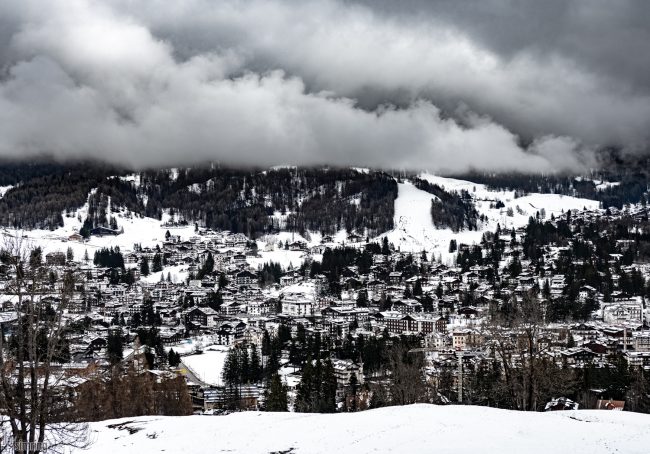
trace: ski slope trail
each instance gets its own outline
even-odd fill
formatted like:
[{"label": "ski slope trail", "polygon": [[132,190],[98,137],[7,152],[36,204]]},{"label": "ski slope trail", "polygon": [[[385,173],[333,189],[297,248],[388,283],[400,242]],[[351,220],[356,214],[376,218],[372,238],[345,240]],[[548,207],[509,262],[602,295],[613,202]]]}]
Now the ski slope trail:
[{"label": "ski slope trail", "polygon": [[394,229],[379,236],[380,241],[385,237],[401,251],[408,252],[418,252],[425,251],[432,254],[444,263],[452,262],[454,254],[448,252],[450,239],[455,239],[460,243],[472,244],[481,241],[482,231],[468,231],[454,232],[450,229],[442,229],[434,227],[431,216],[431,205],[436,196],[417,188],[410,182],[398,183],[398,196],[395,201],[394,224]]}]

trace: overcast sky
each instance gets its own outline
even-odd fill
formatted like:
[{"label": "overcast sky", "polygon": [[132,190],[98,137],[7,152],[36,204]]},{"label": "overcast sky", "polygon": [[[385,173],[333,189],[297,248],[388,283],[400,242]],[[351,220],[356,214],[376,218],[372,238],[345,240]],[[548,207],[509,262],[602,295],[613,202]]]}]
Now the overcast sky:
[{"label": "overcast sky", "polygon": [[0,157],[52,154],[63,159],[92,157],[133,166],[186,165],[210,160],[237,165],[312,164],[352,165],[457,172],[468,170],[579,171],[597,166],[594,149],[614,145],[633,153],[647,153],[650,134],[650,1],[468,0],[317,0],[0,0]]}]

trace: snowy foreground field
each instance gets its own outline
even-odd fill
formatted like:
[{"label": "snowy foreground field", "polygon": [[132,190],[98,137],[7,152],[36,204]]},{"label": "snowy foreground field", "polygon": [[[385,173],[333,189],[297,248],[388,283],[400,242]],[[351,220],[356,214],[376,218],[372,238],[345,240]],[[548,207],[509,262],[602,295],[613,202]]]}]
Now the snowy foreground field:
[{"label": "snowy foreground field", "polygon": [[479,407],[421,405],[385,408],[357,413],[324,415],[312,414],[247,412],[222,416],[158,417],[131,418],[93,423],[91,429],[94,442],[89,452],[101,454],[136,453],[143,454],[166,452],[180,454],[237,453],[321,453],[326,454],[401,453],[528,453],[622,453],[629,454],[650,452],[650,416],[635,413],[606,411],[571,411],[548,413],[525,413]]}]

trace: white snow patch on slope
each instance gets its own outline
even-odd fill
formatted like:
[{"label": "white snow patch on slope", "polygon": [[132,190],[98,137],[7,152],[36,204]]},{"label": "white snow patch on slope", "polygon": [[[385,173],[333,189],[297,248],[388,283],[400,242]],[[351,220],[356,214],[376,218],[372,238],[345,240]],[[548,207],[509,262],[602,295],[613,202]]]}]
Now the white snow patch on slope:
[{"label": "white snow patch on slope", "polygon": [[594,180],[594,183],[597,190],[602,191],[612,187],[616,187],[616,186],[620,185],[620,182],[614,182],[602,181]]},{"label": "white snow patch on slope", "polygon": [[[597,201],[554,194],[532,194],[515,199],[514,191],[494,191],[483,185],[461,180],[421,173],[420,177],[449,191],[467,190],[474,201],[477,211],[487,217],[487,221],[480,226],[479,230],[454,232],[450,229],[439,229],[434,226],[431,219],[431,201],[435,196],[417,188],[409,181],[398,184],[398,196],[395,202],[394,229],[380,236],[379,241],[385,236],[402,251],[418,252],[424,250],[428,253],[432,253],[444,263],[451,264],[455,255],[448,252],[449,241],[454,238],[458,244],[472,244],[480,242],[483,232],[496,230],[497,224],[504,228],[515,228],[525,226],[531,216],[535,216],[538,211],[545,210],[547,219],[553,214],[557,216],[568,210],[598,209],[599,205]],[[506,206],[499,209],[490,207],[499,200]],[[512,209],[513,216],[507,216],[508,208]]]},{"label": "white snow patch on slope", "polygon": [[202,381],[210,385],[219,386],[223,386],[222,373],[229,347],[213,345],[203,350],[203,353],[186,356],[182,357],[182,362]]},{"label": "white snow patch on slope", "polygon": [[[445,453],[471,454],[482,453],[513,453],[544,454],[554,452],[602,454],[616,452],[630,454],[646,453],[650,442],[650,416],[631,412],[597,411],[566,411],[542,413],[519,412],[482,407],[462,406],[438,406],[421,404],[403,407],[390,407],[356,413],[316,414],[242,412],[225,416],[143,417],[89,423],[94,440],[91,451],[97,454],[115,454],[136,452],[143,454],[166,452],[178,454],[205,454],[217,452],[264,454],[275,452],[291,452],[295,454],[325,454],[408,453],[412,454]],[[121,422],[141,430],[135,433],[107,426]]]},{"label": "white snow patch on slope", "polygon": [[[21,237],[31,247],[41,246],[44,253],[60,251],[65,252],[68,247],[72,248],[76,260],[81,260],[86,249],[91,260],[96,250],[101,248],[118,246],[124,252],[132,251],[134,244],[138,243],[143,247],[154,247],[164,241],[167,228],[162,226],[161,221],[153,218],[144,217],[128,212],[115,212],[111,213],[116,219],[119,226],[124,229],[124,233],[114,236],[93,236],[87,241],[73,241],[68,238],[73,234],[78,233],[87,214],[89,204],[85,203],[71,218],[63,214],[64,226],[51,231],[38,229],[27,231],[4,228],[0,231],[0,237]],[[183,239],[188,239],[195,234],[193,225],[180,228],[169,228],[171,233],[178,235]]]},{"label": "white snow patch on slope", "polygon": [[136,189],[140,187],[141,185],[141,174],[139,173],[132,173],[134,174],[129,174],[124,176],[120,176],[119,179],[125,182],[130,182]]},{"label": "white snow patch on slope", "polygon": [[163,280],[167,280],[168,274],[172,283],[178,283],[185,282],[189,274],[188,266],[184,265],[178,265],[174,266],[168,266],[164,267],[163,271],[155,272],[152,273],[147,276],[142,276],[140,279],[145,282],[151,283],[155,283],[159,282]]},{"label": "white snow patch on slope", "polygon": [[438,229],[433,225],[431,217],[431,201],[435,196],[417,188],[410,182],[398,183],[398,196],[395,202],[394,229],[382,235],[377,239],[381,241],[385,237],[402,251],[417,252],[424,250],[428,253],[432,253],[444,263],[452,263],[454,255],[448,252],[449,241],[453,238],[459,243],[470,244],[481,241],[482,231],[463,231],[455,233],[450,229]]},{"label": "white snow patch on slope", "polygon": [[[529,217],[536,215],[537,211],[544,210],[548,219],[553,214],[557,216],[568,210],[598,209],[600,205],[598,201],[557,194],[548,194],[532,193],[523,197],[515,198],[515,191],[493,190],[484,185],[464,180],[449,178],[423,173],[418,177],[440,186],[446,190],[459,192],[465,190],[470,194],[475,203],[476,208],[479,213],[488,217],[487,229],[492,230],[496,229],[496,223],[500,223],[501,227],[514,228],[525,226],[528,222]],[[500,209],[490,208],[490,205],[500,200],[506,207]],[[507,216],[508,207],[513,209],[513,217]]]},{"label": "white snow patch on slope", "polygon": [[4,196],[8,191],[14,187],[13,185],[9,185],[5,186],[0,186],[0,198],[4,197]]}]

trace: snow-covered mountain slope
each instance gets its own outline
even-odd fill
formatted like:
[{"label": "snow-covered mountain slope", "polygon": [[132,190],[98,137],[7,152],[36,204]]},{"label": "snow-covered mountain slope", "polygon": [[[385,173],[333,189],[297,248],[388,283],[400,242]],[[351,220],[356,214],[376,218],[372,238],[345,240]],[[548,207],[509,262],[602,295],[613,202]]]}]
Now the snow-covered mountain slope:
[{"label": "snow-covered mountain slope", "polygon": [[[530,216],[535,216],[538,211],[545,214],[546,218],[550,218],[551,214],[557,216],[569,210],[597,209],[600,203],[592,200],[554,194],[531,194],[523,197],[515,198],[514,191],[494,191],[483,185],[461,180],[436,176],[422,173],[419,177],[441,187],[450,192],[466,190],[471,196],[478,212],[487,218],[478,231],[466,231],[454,232],[450,229],[441,229],[434,226],[431,219],[431,201],[435,196],[417,188],[408,181],[398,184],[398,196],[395,202],[394,229],[379,237],[380,240],[385,236],[403,251],[418,252],[424,250],[441,259],[443,263],[450,263],[454,255],[448,252],[449,241],[454,238],[459,243],[471,244],[479,242],[484,231],[494,231],[499,223],[502,228],[522,227],[526,225]],[[501,208],[491,208],[498,200],[505,205]]]},{"label": "snow-covered mountain slope", "polygon": [[[460,191],[465,190],[471,195],[479,213],[488,217],[488,227],[496,227],[496,223],[500,223],[502,227],[512,228],[526,225],[530,216],[534,216],[539,211],[544,211],[548,219],[552,214],[557,216],[569,210],[597,209],[599,205],[598,201],[556,194],[545,194],[533,193],[516,199],[514,191],[495,191],[484,185],[462,180],[437,176],[424,173],[418,176],[449,191]],[[500,200],[505,206],[501,208],[491,208],[490,206]],[[513,216],[507,216],[508,208],[512,208]]]},{"label": "snow-covered mountain slope", "polygon": [[[478,212],[487,218],[478,231],[467,231],[455,232],[434,227],[431,218],[431,200],[435,196],[417,188],[409,180],[398,184],[398,196],[395,202],[394,229],[380,236],[379,241],[385,236],[402,251],[419,252],[423,250],[446,263],[452,263],[454,254],[448,253],[449,241],[454,238],[459,243],[471,244],[479,242],[484,231],[496,229],[498,223],[504,229],[526,225],[529,217],[541,211],[548,218],[553,214],[558,215],[569,210],[595,209],[600,204],[596,201],[554,194],[532,194],[516,199],[513,191],[494,191],[481,184],[423,173],[418,176],[449,191],[466,190],[471,196]],[[52,251],[65,251],[68,246],[72,247],[76,258],[81,259],[87,249],[91,259],[96,249],[104,247],[118,246],[124,251],[132,250],[135,242],[145,247],[161,243],[168,228],[156,219],[143,217],[127,212],[108,213],[115,217],[119,226],[124,229],[124,233],[118,236],[92,237],[88,242],[70,241],[69,237],[79,230],[88,210],[87,203],[71,217],[64,215],[64,226],[53,231],[45,230],[17,231],[9,229],[0,230],[3,236],[21,236],[35,246],[40,245],[46,253]],[[248,257],[249,264],[256,268],[269,261],[279,262],[284,268],[300,266],[305,259],[305,253],[279,247],[280,243],[300,241],[312,247],[321,243],[321,234],[312,232],[304,236],[291,232],[282,232],[272,235],[266,235],[258,239],[259,257]],[[194,235],[194,226],[170,229],[172,233],[187,239]],[[342,230],[334,236],[331,246],[347,243],[348,237],[346,230]],[[179,269],[170,270],[180,281],[188,274]],[[140,184],[137,174],[121,178]],[[150,281],[159,280],[159,273],[148,277]],[[497,201],[503,202],[503,208],[492,208]],[[164,214],[163,221],[167,221],[169,216]]]},{"label": "snow-covered mountain slope", "polygon": [[419,252],[424,250],[428,253],[433,253],[444,261],[448,261],[451,256],[447,253],[449,242],[452,238],[457,238],[459,242],[470,243],[480,241],[482,232],[472,231],[466,231],[455,233],[450,229],[438,229],[433,225],[431,217],[431,201],[436,196],[417,188],[410,182],[398,183],[398,196],[395,202],[394,229],[380,236],[380,240],[385,236],[392,243],[402,251]]},{"label": "snow-covered mountain slope", "polygon": [[[650,416],[634,413],[606,411],[572,411],[545,413],[527,413],[481,407],[414,405],[405,407],[392,407],[356,413],[334,414],[261,413],[253,412],[237,413],[226,416],[144,417],[91,423],[91,432],[95,442],[89,451],[99,454],[139,453],[210,454],[219,452],[257,454],[279,453],[308,454],[421,453],[512,453],[543,454],[557,452],[601,454],[608,453],[646,453],[650,444]],[[140,429],[131,435],[126,427]]]},{"label": "snow-covered mountain slope", "polygon": [[14,187],[13,185],[9,185],[5,186],[0,186],[0,198],[4,197],[4,196],[8,191]]},{"label": "snow-covered mountain slope", "polygon": [[[166,230],[185,239],[194,235],[194,226],[178,227],[171,228],[163,226],[163,222],[167,220],[164,215],[162,221],[152,218],[145,217],[126,211],[107,213],[116,218],[119,227],[123,228],[124,233],[114,236],[93,236],[87,241],[79,241],[70,239],[71,235],[78,233],[87,214],[88,206],[87,203],[70,217],[63,213],[64,226],[52,231],[48,230],[19,230],[7,228],[0,229],[0,241],[18,237],[22,239],[24,246],[33,247],[41,246],[44,254],[58,251],[65,252],[68,247],[72,248],[75,258],[81,261],[87,251],[91,261],[96,250],[107,247],[119,247],[124,252],[132,251],[136,243],[144,247],[153,247],[164,242]],[[178,270],[166,269],[165,275],[170,271],[172,279],[177,282],[183,280],[187,273]],[[154,273],[147,278],[157,283],[160,278],[160,273]]]}]

